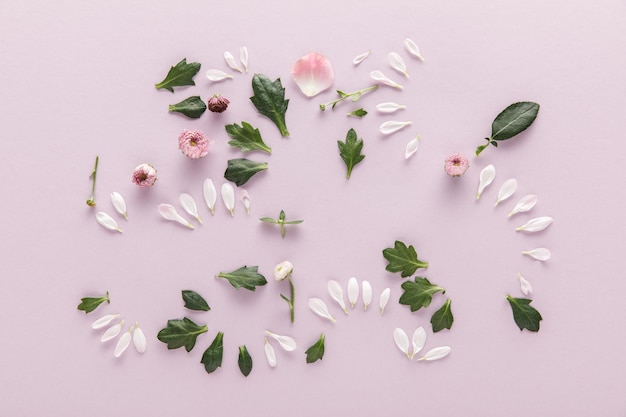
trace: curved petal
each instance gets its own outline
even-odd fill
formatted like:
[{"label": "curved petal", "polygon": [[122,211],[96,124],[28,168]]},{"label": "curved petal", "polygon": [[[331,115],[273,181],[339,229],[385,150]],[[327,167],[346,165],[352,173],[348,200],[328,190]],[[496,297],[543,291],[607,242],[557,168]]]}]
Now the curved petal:
[{"label": "curved petal", "polygon": [[409,351],[409,340],[407,335],[405,331],[400,328],[396,328],[393,332],[393,338],[396,345],[408,358],[410,358]]},{"label": "curved petal", "polygon": [[451,348],[448,346],[440,346],[442,347],[437,347],[430,350],[422,357],[421,357],[417,360],[421,361],[423,360],[428,361],[433,361],[441,359],[447,356],[451,352]]},{"label": "curved petal", "polygon": [[291,68],[291,74],[294,81],[306,97],[312,97],[331,87],[334,81],[334,72],[330,62],[325,56],[311,51],[310,53],[297,60]]},{"label": "curved petal", "polygon": [[390,296],[390,288],[385,288],[381,294],[379,300],[379,304],[381,315],[384,313],[384,310],[388,303]]},{"label": "curved petal", "polygon": [[199,216],[197,206],[195,201],[191,195],[185,193],[181,193],[179,197],[180,204],[188,214],[192,216],[202,225],[202,221]]},{"label": "curved petal", "polygon": [[135,347],[139,353],[144,353],[146,350],[147,341],[144,333],[136,322],[135,327],[133,334],[133,342],[135,346]]},{"label": "curved petal", "polygon": [[526,212],[533,208],[537,204],[538,199],[536,195],[531,194],[527,195],[520,200],[514,208],[508,215],[510,217],[518,213]]},{"label": "curved petal", "polygon": [[122,231],[118,226],[116,222],[112,217],[107,214],[103,212],[99,212],[97,213],[96,214],[96,219],[99,224],[108,229],[116,231],[122,233]]},{"label": "curved petal", "polygon": [[226,62],[230,68],[237,71],[241,73],[243,72],[241,68],[238,65],[233,55],[229,51],[225,51],[227,52],[224,52],[224,58]]},{"label": "curved petal", "polygon": [[102,342],[105,342],[114,338],[119,334],[121,330],[125,320],[121,320],[120,322],[108,328],[102,336],[101,339]]},{"label": "curved petal", "polygon": [[267,337],[265,337],[265,347],[264,347],[266,358],[270,367],[274,368],[277,364],[276,354],[274,348],[270,345]]},{"label": "curved petal", "polygon": [[398,110],[405,109],[407,105],[401,105],[397,103],[393,102],[383,102],[385,103],[380,103],[376,105],[377,112],[378,111],[382,113],[392,113]]},{"label": "curved petal", "polygon": [[407,126],[411,125],[413,123],[410,121],[386,121],[380,125],[379,129],[381,133],[387,135],[392,134],[398,131]]},{"label": "curved petal", "polygon": [[529,281],[528,281],[520,274],[518,274],[519,279],[520,283],[520,288],[521,292],[525,295],[529,295],[532,291],[532,286]]},{"label": "curved petal", "polygon": [[343,297],[343,290],[341,286],[337,281],[333,280],[329,280],[327,284],[328,291],[330,295],[339,305],[346,315],[348,313]]},{"label": "curved petal", "polygon": [[297,345],[295,341],[292,337],[279,335],[266,330],[266,334],[276,340],[285,351],[294,351],[297,347]]},{"label": "curved petal", "polygon": [[516,180],[512,178],[505,181],[501,187],[499,191],[497,199],[494,206],[496,206],[501,202],[507,199],[516,191],[518,184]]},{"label": "curved petal", "polygon": [[214,214],[214,210],[217,197],[217,193],[214,184],[210,178],[206,178],[203,184],[203,194],[205,201],[211,212],[211,214]]},{"label": "curved petal", "polygon": [[548,216],[543,216],[545,217],[540,217],[532,219],[523,225],[517,228],[516,231],[520,231],[535,232],[541,231],[545,229],[553,223],[553,218]]},{"label": "curved petal", "polygon": [[228,78],[232,79],[233,77],[232,75],[228,74],[223,71],[215,69],[209,69],[206,73],[207,78],[211,81],[216,82],[218,82]]},{"label": "curved petal", "polygon": [[175,221],[191,229],[194,229],[193,225],[190,223],[179,214],[175,208],[175,207],[169,204],[160,204],[157,208],[161,216],[167,220]]},{"label": "curved petal", "polygon": [[389,86],[395,88],[402,90],[403,86],[399,84],[385,76],[382,72],[378,70],[375,70],[370,73],[370,77],[374,80],[378,82]]},{"label": "curved petal", "polygon": [[370,54],[370,50],[367,51],[356,56],[352,61],[355,66],[358,65],[367,58]]},{"label": "curved petal", "polygon": [[372,289],[371,285],[368,281],[364,280],[363,282],[362,280],[362,297],[364,305],[364,310],[368,310],[367,309],[372,300]]},{"label": "curved petal", "polygon": [[400,55],[394,52],[392,52],[388,54],[388,60],[391,66],[397,71],[403,74],[407,78],[409,78],[409,74],[408,74],[406,65],[404,61],[400,56]]},{"label": "curved petal", "polygon": [[348,294],[348,298],[352,308],[354,308],[355,305],[358,298],[359,292],[359,285],[357,280],[355,277],[351,277],[348,282],[347,288]]},{"label": "curved petal", "polygon": [[477,193],[476,199],[480,199],[481,195],[485,188],[491,184],[494,180],[496,175],[496,171],[494,166],[490,164],[482,169],[479,178],[479,185]]},{"label": "curved petal", "polygon": [[422,61],[424,61],[424,59],[421,53],[417,44],[412,40],[408,38],[404,40],[405,46],[409,53],[413,55]]},{"label": "curved petal", "polygon": [[550,259],[551,257],[551,252],[547,248],[539,247],[541,248],[537,248],[530,250],[521,252],[523,253],[521,254],[527,255],[537,260],[542,261],[546,261]]},{"label": "curved petal", "polygon": [[234,215],[235,201],[235,194],[233,186],[229,183],[223,183],[221,189],[221,193],[223,202],[225,206],[229,211],[232,217]]},{"label": "curved petal", "polygon": [[325,302],[318,298],[310,298],[308,304],[310,309],[319,316],[327,319],[334,323],[336,322],[336,319],[329,313],[328,308]]},{"label": "curved petal", "polygon": [[132,326],[130,327],[128,331],[123,334],[118,341],[114,350],[114,356],[117,358],[121,356],[121,355],[128,347],[130,345],[131,339]]},{"label": "curved petal", "polygon": [[411,358],[420,351],[421,351],[424,345],[425,345],[426,339],[427,336],[424,328],[422,327],[418,327],[414,332],[412,337],[413,353],[412,352]]},{"label": "curved petal", "polygon": [[248,71],[248,51],[246,46],[242,46],[241,48],[240,46],[240,60],[244,67],[246,74]]},{"label": "curved petal", "polygon": [[420,137],[418,134],[416,137],[407,143],[405,151],[405,159],[407,159],[411,157],[414,153],[416,153],[419,147],[419,141]]},{"label": "curved petal", "polygon": [[123,217],[127,220],[128,220],[127,213],[127,209],[125,201],[121,195],[117,192],[112,192],[110,196],[111,197],[111,201],[114,207],[118,213],[122,214]]},{"label": "curved petal", "polygon": [[96,320],[92,325],[92,329],[98,329],[102,328],[106,326],[112,321],[120,316],[120,314],[110,314],[102,317]]}]

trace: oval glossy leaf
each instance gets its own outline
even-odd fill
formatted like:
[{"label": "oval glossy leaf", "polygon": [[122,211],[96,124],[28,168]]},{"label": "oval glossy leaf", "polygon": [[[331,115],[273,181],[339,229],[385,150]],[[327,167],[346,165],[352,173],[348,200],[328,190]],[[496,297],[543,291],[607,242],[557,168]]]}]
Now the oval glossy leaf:
[{"label": "oval glossy leaf", "polygon": [[192,96],[178,103],[169,105],[168,109],[170,113],[171,112],[175,112],[180,113],[190,118],[195,119],[199,118],[207,110],[207,106],[202,99],[198,96]]},{"label": "oval glossy leaf", "polygon": [[491,139],[496,140],[506,140],[518,134],[526,129],[533,123],[537,116],[539,109],[539,104],[532,102],[518,102],[509,106],[496,117],[492,124],[492,130]]},{"label": "oval glossy leaf", "polygon": [[540,328],[540,322],[542,318],[541,314],[533,307],[529,305],[533,300],[522,298],[514,298],[509,295],[506,296],[512,309],[515,322],[521,331],[525,329],[532,332],[538,332]]},{"label": "oval glossy leaf", "polygon": [[266,285],[267,281],[264,276],[258,273],[258,266],[247,267],[246,265],[234,271],[228,273],[220,272],[217,277],[227,279],[232,286],[237,289],[243,288],[251,291],[255,291],[256,287]]},{"label": "oval glossy leaf", "polygon": [[210,307],[204,298],[194,291],[190,290],[182,290],[182,297],[185,304],[184,307],[191,310],[198,311],[209,311]]},{"label": "oval glossy leaf", "polygon": [[225,179],[234,183],[238,186],[245,184],[250,178],[259,172],[268,169],[268,164],[264,162],[256,162],[243,158],[234,159],[228,160],[227,168],[224,174]]},{"label": "oval glossy leaf", "polygon": [[326,335],[322,334],[317,341],[305,351],[306,357],[306,363],[312,363],[323,359],[324,354],[325,350],[325,336]]},{"label": "oval glossy leaf", "polygon": [[251,357],[245,345],[239,347],[238,365],[240,370],[243,375],[247,377],[251,371],[253,366],[253,362]]},{"label": "oval glossy leaf", "polygon": [[450,329],[453,323],[454,319],[451,309],[451,300],[447,299],[444,303],[441,308],[434,313],[430,320],[432,327],[434,333],[438,332],[444,329]]},{"label": "oval glossy leaf", "polygon": [[208,331],[208,327],[205,325],[198,325],[188,318],[184,317],[183,319],[176,319],[168,320],[166,327],[159,331],[157,335],[158,340],[167,344],[168,349],[176,349],[184,346],[186,351],[190,352],[195,345],[198,336]]},{"label": "oval glossy leaf", "polygon": [[200,362],[203,364],[207,373],[212,373],[218,368],[222,366],[223,352],[223,332],[218,332],[218,333],[209,347],[205,351]]}]

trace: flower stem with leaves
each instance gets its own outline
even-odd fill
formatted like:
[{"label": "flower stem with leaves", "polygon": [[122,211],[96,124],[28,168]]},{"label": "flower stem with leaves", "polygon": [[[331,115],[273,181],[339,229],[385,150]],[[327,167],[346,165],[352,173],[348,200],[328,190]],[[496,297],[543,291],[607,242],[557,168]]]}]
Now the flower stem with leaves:
[{"label": "flower stem with leaves", "polygon": [[295,315],[294,307],[295,295],[295,288],[290,275],[287,279],[290,285],[290,298],[287,298],[284,294],[280,294],[281,298],[285,300],[287,303],[289,307],[290,311],[290,319],[291,323],[294,323]]},{"label": "flower stem with leaves", "polygon": [[327,106],[331,106],[332,110],[340,102],[346,99],[350,98],[352,102],[358,101],[362,95],[377,89],[380,85],[375,85],[350,93],[346,93],[340,90],[337,90],[337,94],[341,97],[334,101],[324,104],[320,104],[321,111],[325,111]]},{"label": "flower stem with leaves", "polygon": [[92,179],[92,189],[91,196],[86,202],[87,206],[93,207],[96,205],[95,200],[95,194],[96,178],[98,166],[99,158],[97,155],[96,158],[94,168],[92,172],[89,177]]},{"label": "flower stem with leaves", "polygon": [[285,229],[285,225],[293,225],[303,223],[304,220],[296,220],[286,221],[286,214],[282,209],[280,213],[278,219],[267,217],[260,218],[259,220],[263,222],[269,223],[276,224],[280,225],[281,235],[284,239],[286,233]]}]

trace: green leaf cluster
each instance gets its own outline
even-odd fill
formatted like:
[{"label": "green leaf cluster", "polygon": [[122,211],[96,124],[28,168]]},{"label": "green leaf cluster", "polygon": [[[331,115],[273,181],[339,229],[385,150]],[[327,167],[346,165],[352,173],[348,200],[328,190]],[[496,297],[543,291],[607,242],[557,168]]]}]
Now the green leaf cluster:
[{"label": "green leaf cluster", "polygon": [[490,145],[497,147],[499,141],[510,139],[528,128],[533,123],[537,116],[540,106],[539,104],[532,102],[518,102],[512,104],[505,109],[496,117],[492,123],[492,130],[491,137],[486,138],[487,144],[479,146],[476,150],[476,157],[486,148]]},{"label": "green leaf cluster", "polygon": [[219,278],[227,279],[233,287],[237,289],[244,288],[251,291],[255,291],[256,286],[262,286],[267,284],[265,277],[257,272],[258,268],[257,266],[248,267],[244,266],[236,270],[228,273],[220,272],[218,275]]},{"label": "green leaf cluster", "polygon": [[305,351],[306,355],[306,363],[312,363],[323,359],[325,348],[325,336],[326,335],[322,334],[317,341]]},{"label": "green leaf cluster", "polygon": [[198,96],[192,96],[180,102],[175,104],[169,105],[169,112],[177,112],[182,114],[190,118],[196,119],[200,117],[206,110],[207,106],[202,99]]},{"label": "green leaf cluster", "polygon": [[259,172],[268,169],[268,163],[255,162],[244,158],[230,159],[228,162],[227,168],[224,174],[225,179],[234,183],[238,186],[245,184],[250,178]]},{"label": "green leaf cluster", "polygon": [[209,347],[205,351],[200,362],[203,364],[207,373],[213,373],[217,368],[222,366],[223,350],[223,332],[218,332],[215,338]]},{"label": "green leaf cluster", "polygon": [[81,298],[81,302],[77,307],[77,309],[83,311],[87,314],[93,311],[104,302],[110,303],[109,292],[108,294],[108,290],[105,295],[101,297],[87,297]]},{"label": "green leaf cluster", "polygon": [[225,128],[227,133],[232,139],[227,143],[233,147],[238,148],[243,152],[255,151],[256,150],[265,152],[271,155],[271,148],[265,144],[260,134],[259,130],[254,128],[253,126],[243,120],[241,126],[236,124],[226,125]]},{"label": "green leaf cluster", "polygon": [[386,270],[390,272],[400,272],[403,278],[408,277],[415,273],[417,269],[428,267],[428,262],[419,260],[416,250],[412,245],[408,246],[404,243],[400,241],[395,241],[393,248],[387,248],[383,250],[383,255],[388,262]]},{"label": "green leaf cluster", "polygon": [[250,355],[245,345],[239,347],[238,365],[240,370],[243,375],[247,377],[250,373],[252,369],[253,365],[252,357]]},{"label": "green leaf cluster", "polygon": [[532,301],[531,299],[519,298],[514,298],[508,295],[506,297],[512,309],[514,320],[520,330],[526,329],[532,332],[538,332],[540,328],[540,321],[543,319],[539,311],[529,305]]},{"label": "green leaf cluster", "polygon": [[185,303],[184,307],[196,311],[209,311],[210,309],[209,305],[203,297],[194,291],[190,290],[182,290],[182,297]]},{"label": "green leaf cluster", "polygon": [[191,320],[185,317],[186,318],[168,320],[166,327],[159,331],[157,335],[158,340],[167,344],[168,349],[176,349],[184,346],[187,352],[191,351],[195,345],[198,336],[208,331],[208,327],[205,325],[199,326]]},{"label": "green leaf cluster", "polygon": [[163,81],[154,85],[158,89],[166,89],[173,93],[173,87],[195,85],[193,78],[198,72],[202,64],[194,62],[188,64],[185,57],[181,61],[171,68]]},{"label": "green leaf cluster", "polygon": [[286,220],[286,213],[282,210],[280,211],[278,219],[267,217],[263,217],[259,219],[262,222],[280,225],[282,239],[286,234],[285,225],[290,225],[301,224],[305,220]]},{"label": "green leaf cluster", "polygon": [[252,81],[252,87],[254,94],[250,99],[259,113],[267,117],[275,123],[283,137],[289,136],[285,120],[285,115],[288,107],[289,99],[285,100],[285,89],[282,85],[280,78],[272,82],[269,78],[261,74],[254,74]]},{"label": "green leaf cluster", "polygon": [[357,135],[354,129],[350,129],[347,133],[345,142],[337,141],[340,155],[347,167],[347,179],[350,178],[353,167],[362,161],[366,157],[361,153],[364,143],[362,139],[357,139]]}]

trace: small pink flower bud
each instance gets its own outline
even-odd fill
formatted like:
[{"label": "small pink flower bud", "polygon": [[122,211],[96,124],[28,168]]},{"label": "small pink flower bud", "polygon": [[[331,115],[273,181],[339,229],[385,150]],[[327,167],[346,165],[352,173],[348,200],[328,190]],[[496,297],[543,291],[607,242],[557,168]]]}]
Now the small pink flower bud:
[{"label": "small pink flower bud", "polygon": [[448,157],[445,161],[444,167],[447,174],[454,177],[458,177],[465,173],[465,172],[469,167],[469,163],[468,159],[464,157],[459,154],[455,154]]},{"label": "small pink flower bud", "polygon": [[134,170],[132,176],[132,182],[140,187],[144,188],[153,186],[157,179],[157,172],[152,165],[144,163],[137,166]]},{"label": "small pink flower bud", "polygon": [[208,101],[208,109],[213,112],[221,113],[225,111],[230,103],[229,100],[219,94],[214,94]]}]

